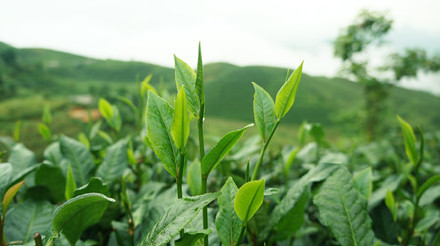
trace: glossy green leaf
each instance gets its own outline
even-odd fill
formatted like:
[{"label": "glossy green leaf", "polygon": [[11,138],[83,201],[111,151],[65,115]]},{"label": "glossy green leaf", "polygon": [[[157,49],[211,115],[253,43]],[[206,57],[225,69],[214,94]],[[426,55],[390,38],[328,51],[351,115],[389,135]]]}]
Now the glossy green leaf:
[{"label": "glossy green leaf", "polygon": [[275,227],[277,238],[282,239],[287,239],[293,237],[298,230],[300,229],[304,222],[304,217],[306,206],[309,200],[310,194],[309,190],[305,190],[293,208],[286,215]]},{"label": "glossy green leaf", "polygon": [[71,166],[75,179],[77,185],[79,186],[85,184],[89,180],[91,176],[91,172],[95,166],[93,157],[88,148],[80,142],[74,139],[67,137],[63,135],[60,139],[60,150],[62,154]]},{"label": "glossy green leaf", "polygon": [[234,209],[238,217],[245,223],[250,220],[260,207],[262,205],[264,198],[264,193],[265,183],[264,179],[260,180],[257,180],[246,183],[239,189],[235,197],[234,202]]},{"label": "glossy green leaf", "polygon": [[40,123],[37,125],[39,132],[46,141],[50,141],[52,137],[51,132],[49,128],[46,124]]},{"label": "glossy green leaf", "polygon": [[266,239],[270,234],[277,224],[279,224],[282,219],[294,208],[300,199],[304,191],[309,184],[315,182],[319,182],[323,180],[335,171],[340,165],[336,164],[322,163],[310,170],[307,174],[303,176],[293,185],[289,189],[286,194],[278,205],[274,209],[271,214],[269,220],[263,230],[259,234],[259,240],[262,241]]},{"label": "glossy green leaf", "polygon": [[425,192],[428,189],[433,185],[440,181],[440,174],[438,174],[428,179],[417,191],[417,198],[423,197],[422,196]]},{"label": "glossy green leaf", "polygon": [[21,121],[19,120],[15,123],[14,130],[14,139],[17,143],[18,142],[20,141],[21,125]]},{"label": "glossy green leaf", "polygon": [[57,165],[53,165],[43,164],[36,170],[35,175],[35,184],[44,186],[48,188],[55,202],[60,202],[65,199],[65,195],[66,179],[62,172],[61,168]]},{"label": "glossy green leaf", "polygon": [[113,116],[113,110],[112,106],[106,99],[102,98],[100,98],[99,103],[99,110],[101,114],[107,121],[111,119]]},{"label": "glossy green leaf", "polygon": [[67,174],[66,183],[65,196],[66,200],[70,200],[73,196],[73,194],[77,187],[76,186],[75,178],[70,164],[69,163]]},{"label": "glossy green leaf", "polygon": [[215,221],[218,236],[224,246],[231,246],[238,241],[242,224],[241,220],[238,217],[234,210],[234,199],[238,191],[238,188],[230,176],[220,190],[221,194],[218,199],[218,203],[219,209]]},{"label": "glossy green leaf", "polygon": [[84,230],[90,226],[97,223],[101,218],[110,202],[115,202],[115,200],[98,193],[88,193],[75,197],[64,203],[56,209],[52,228],[54,232],[58,233],[62,232],[72,245],[78,240]]},{"label": "glossy green leaf", "polygon": [[8,187],[12,177],[11,178],[12,169],[12,165],[8,163],[0,163],[0,199],[4,197],[3,196],[6,191],[7,187]]},{"label": "glossy green leaf", "polygon": [[385,199],[385,203],[388,208],[390,211],[392,215],[394,222],[397,220],[397,208],[394,197],[391,191],[389,190],[388,189]]},{"label": "glossy green leaf", "polygon": [[182,229],[192,221],[203,208],[217,198],[221,194],[217,192],[218,193],[210,193],[198,196],[191,197],[187,197],[177,200],[159,219],[155,224],[152,229],[143,239],[137,246],[144,246],[149,245],[154,246],[163,245],[167,243],[172,240],[175,236],[179,234],[180,230]]},{"label": "glossy green leaf", "polygon": [[51,225],[53,217],[53,213],[56,207],[56,206],[51,204],[47,201],[39,201],[27,200],[17,204],[12,207],[12,205],[7,215],[5,222],[5,236],[8,241],[22,241],[24,244],[29,242],[33,242],[33,236],[36,231],[43,235],[49,232]]},{"label": "glossy green leaf", "polygon": [[114,144],[107,148],[106,155],[102,164],[97,168],[96,176],[101,177],[105,182],[110,183],[114,181],[122,179],[122,175],[125,169],[128,168],[128,161],[127,152],[128,144],[126,139],[122,139]]},{"label": "glossy green leaf", "polygon": [[205,99],[204,82],[204,78],[203,65],[202,58],[201,45],[199,41],[198,56],[197,70],[195,86],[196,93],[199,99],[199,102],[202,108],[205,104]]},{"label": "glossy green leaf", "polygon": [[90,193],[99,193],[104,195],[108,197],[110,196],[109,188],[108,185],[104,184],[101,178],[99,177],[92,177],[89,182],[89,183],[81,187],[77,188],[74,192],[73,197],[76,197],[83,194]]},{"label": "glossy green leaf", "polygon": [[186,174],[187,183],[191,192],[192,195],[198,195],[202,194],[202,188],[201,190],[202,185],[201,174],[201,165],[199,161],[195,159],[188,167]]},{"label": "glossy green leaf", "polygon": [[198,110],[200,107],[199,98],[198,98],[195,86],[196,78],[196,74],[192,68],[186,63],[182,60],[175,56],[174,55],[175,61],[175,75],[176,85],[179,89],[183,84],[186,94],[186,98],[188,102],[188,106],[189,110],[195,118],[197,115]]},{"label": "glossy green leaf", "polygon": [[409,159],[413,164],[414,165],[416,165],[418,161],[418,152],[416,148],[416,140],[412,127],[405,121],[400,117],[398,115],[397,118],[399,120],[402,130],[402,132],[404,139],[405,150],[407,155]]},{"label": "glossy green leaf", "polygon": [[355,174],[353,179],[355,187],[361,194],[365,196],[366,199],[368,200],[372,192],[373,186],[372,180],[373,176],[372,175],[372,171],[371,167],[368,167],[359,172]]},{"label": "glossy green leaf", "polygon": [[2,215],[3,219],[5,215],[9,206],[9,205],[16,194],[20,188],[24,183],[24,180],[14,185],[8,189],[3,197],[2,204]]},{"label": "glossy green leaf", "polygon": [[45,105],[43,112],[43,121],[46,125],[50,125],[52,121],[52,116],[51,114],[49,105]]},{"label": "glossy green leaf", "polygon": [[190,116],[188,111],[187,102],[183,85],[179,90],[175,103],[175,107],[174,114],[171,127],[171,134],[177,149],[182,150],[186,147],[186,143],[189,135],[190,121]]},{"label": "glossy green leaf", "polygon": [[314,202],[318,209],[319,213],[319,219],[323,225],[327,226],[340,244],[343,246],[368,246],[373,245],[375,240],[372,229],[372,222],[369,216],[367,208],[367,201],[363,195],[357,191],[354,185],[351,174],[346,167],[341,167],[338,171],[334,172],[324,183],[317,194],[314,198]]},{"label": "glossy green leaf", "polygon": [[148,96],[146,118],[146,125],[148,138],[152,148],[163,164],[166,170],[175,178],[178,170],[177,155],[177,150],[171,136],[171,127],[174,111],[166,101],[149,90]]},{"label": "glossy green leaf", "polygon": [[275,106],[272,98],[263,88],[256,84],[257,83],[252,82],[255,91],[254,96],[253,104],[254,120],[257,127],[260,135],[264,142],[265,142],[271,133],[276,123]]},{"label": "glossy green leaf", "polygon": [[206,154],[201,163],[201,169],[203,176],[207,177],[211,171],[215,169],[215,168],[229,151],[233,148],[243,135],[245,130],[254,124],[250,124],[238,130],[232,131],[228,133]]},{"label": "glossy green leaf", "polygon": [[26,169],[35,164],[35,156],[33,152],[26,148],[23,144],[20,143],[15,145],[14,146],[11,151],[8,161],[12,166],[12,177],[14,177],[25,170]]},{"label": "glossy green leaf", "polygon": [[275,105],[275,110],[278,120],[282,119],[287,113],[293,105],[295,98],[297,89],[301,78],[302,73],[303,61],[300,66],[295,70],[279,90],[276,96]]},{"label": "glossy green leaf", "polygon": [[175,242],[175,246],[192,246],[196,245],[199,240],[203,239],[203,238],[213,232],[212,231],[211,229],[206,229],[204,230],[192,231],[184,234],[183,237],[176,241]]}]

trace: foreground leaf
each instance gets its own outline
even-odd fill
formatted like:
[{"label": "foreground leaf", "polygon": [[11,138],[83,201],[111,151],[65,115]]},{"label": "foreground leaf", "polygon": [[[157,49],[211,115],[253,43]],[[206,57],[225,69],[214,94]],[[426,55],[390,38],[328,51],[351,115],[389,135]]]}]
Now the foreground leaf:
[{"label": "foreground leaf", "polygon": [[20,188],[24,183],[24,180],[14,185],[10,188],[8,189],[3,198],[2,205],[2,215],[3,219],[5,215],[10,203]]},{"label": "foreground leaf", "polygon": [[279,90],[276,96],[275,105],[275,110],[278,120],[282,119],[287,113],[293,105],[295,98],[297,89],[301,78],[302,73],[303,61],[301,64],[291,75]]},{"label": "foreground leaf", "polygon": [[200,163],[198,160],[194,160],[188,167],[186,174],[187,183],[191,192],[193,196],[202,194],[202,189],[201,170]]},{"label": "foreground leaf", "polygon": [[323,225],[327,226],[342,246],[362,245],[369,246],[374,244],[374,234],[371,228],[372,224],[371,220],[368,214],[367,205],[367,200],[355,188],[352,179],[352,174],[344,167],[342,167],[334,173],[325,181],[318,194],[315,196],[314,201],[319,211],[319,219]]},{"label": "foreground leaf", "polygon": [[3,198],[4,193],[5,193],[11,179],[12,168],[11,164],[7,163],[1,163],[0,166],[0,198]]},{"label": "foreground leaf", "polygon": [[177,200],[160,218],[155,224],[152,229],[143,239],[138,245],[139,246],[151,245],[152,246],[163,245],[167,243],[173,239],[179,232],[183,228],[192,221],[203,208],[218,197],[221,193],[210,193],[199,196],[188,197]]},{"label": "foreground leaf", "polygon": [[367,200],[368,200],[372,192],[373,185],[372,182],[372,171],[371,167],[369,167],[355,174],[353,179],[355,187],[360,193],[364,195]]},{"label": "foreground leaf", "polygon": [[65,196],[66,200],[70,200],[73,196],[73,194],[77,187],[75,182],[75,178],[71,168],[71,166],[69,163],[67,174],[66,183]]},{"label": "foreground leaf", "polygon": [[178,239],[180,240],[175,241],[175,246],[192,246],[196,245],[197,242],[205,237],[211,233],[212,233],[212,230],[208,229],[203,230],[185,233],[182,238]]},{"label": "foreground leaf", "polygon": [[272,98],[263,88],[256,84],[257,83],[252,82],[255,90],[253,103],[254,119],[256,125],[258,129],[260,135],[264,142],[266,141],[273,129],[276,123],[275,106]]},{"label": "foreground leaf", "polygon": [[175,75],[176,85],[179,89],[183,85],[186,94],[186,98],[188,102],[188,106],[189,110],[195,118],[197,116],[197,112],[200,107],[199,99],[197,95],[196,88],[195,89],[196,74],[192,68],[186,63],[182,60],[175,56],[174,55],[175,61]]},{"label": "foreground leaf", "polygon": [[126,139],[122,139],[114,144],[107,148],[107,152],[105,158],[103,162],[99,167],[97,171],[96,176],[101,177],[105,181],[109,183],[117,180],[122,178],[122,175],[125,169],[128,167],[127,148],[128,147]]},{"label": "foreground leaf", "polygon": [[171,132],[171,127],[174,111],[166,101],[150,90],[148,94],[146,118],[147,135],[152,148],[163,164],[166,170],[175,178],[178,170],[177,159],[176,155],[177,151],[172,139]]},{"label": "foreground leaf", "polygon": [[298,201],[295,205],[293,209],[291,209],[287,215],[280,221],[280,223],[275,226],[275,230],[277,233],[277,239],[287,239],[293,237],[298,230],[300,229],[304,222],[304,215],[307,204],[309,200],[310,192],[307,190],[305,190]]},{"label": "foreground leaf", "polygon": [[12,166],[12,178],[16,177],[19,173],[23,172],[26,169],[35,164],[35,156],[33,152],[26,148],[23,144],[20,143],[15,145],[14,146],[11,151],[8,161]]},{"label": "foreground leaf", "polygon": [[113,117],[113,109],[110,103],[106,100],[102,98],[100,98],[99,103],[99,110],[102,116],[108,121]]},{"label": "foreground leaf", "polygon": [[89,182],[89,183],[75,190],[73,196],[74,197],[84,194],[89,193],[99,193],[104,195],[108,197],[110,196],[109,188],[108,185],[104,184],[101,178],[99,177],[92,177]]},{"label": "foreground leaf", "polygon": [[187,102],[183,86],[179,89],[175,103],[175,109],[171,127],[171,133],[175,144],[177,149],[181,150],[185,148],[186,144],[189,134],[190,120],[190,116],[188,111]]},{"label": "foreground leaf", "polygon": [[54,232],[58,233],[62,232],[73,246],[81,235],[83,231],[100,220],[110,202],[115,202],[115,200],[98,193],[88,193],[75,197],[64,203],[56,209],[52,228]]},{"label": "foreground leaf", "polygon": [[86,183],[90,178],[92,169],[95,167],[93,157],[86,146],[80,142],[74,139],[65,136],[61,136],[60,141],[60,150],[63,155],[71,165],[72,169],[75,179],[77,185],[82,185]]},{"label": "foreground leaf", "polygon": [[61,167],[54,165],[42,164],[39,168],[35,173],[35,184],[40,185],[47,187],[50,191],[52,196],[56,202],[60,202],[64,200],[65,196],[66,179],[62,172]]},{"label": "foreground leaf", "polygon": [[402,130],[402,132],[404,139],[405,150],[407,155],[409,159],[413,164],[414,165],[416,165],[418,161],[418,152],[415,145],[416,141],[416,140],[412,127],[405,121],[400,117],[398,115],[397,118],[399,120]]},{"label": "foreground leaf", "polygon": [[420,199],[427,189],[428,189],[433,185],[440,181],[440,174],[439,174],[430,178],[418,189],[417,194],[417,198]]},{"label": "foreground leaf", "polygon": [[221,190],[220,189],[221,194],[218,199],[219,210],[215,219],[215,223],[217,231],[218,236],[222,243],[227,246],[231,246],[238,241],[242,223],[238,217],[234,210],[234,199],[238,191],[238,188],[231,177],[229,177],[223,186]]},{"label": "foreground leaf", "polygon": [[215,168],[220,162],[223,158],[235,145],[240,139],[243,135],[245,130],[254,125],[250,124],[238,130],[232,131],[226,134],[207,154],[203,159],[201,163],[201,169],[203,176],[207,177],[211,171],[215,169]]},{"label": "foreground leaf", "polygon": [[265,183],[264,179],[261,180],[251,181],[243,185],[238,191],[235,197],[234,202],[234,209],[238,217],[245,223],[250,220],[260,207],[262,205],[264,198],[264,193]]}]

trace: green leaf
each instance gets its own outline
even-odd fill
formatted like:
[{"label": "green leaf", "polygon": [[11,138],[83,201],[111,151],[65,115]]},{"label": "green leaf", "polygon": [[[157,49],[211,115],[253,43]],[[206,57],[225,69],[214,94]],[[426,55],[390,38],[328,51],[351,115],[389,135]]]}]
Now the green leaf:
[{"label": "green leaf", "polygon": [[195,246],[198,241],[213,232],[212,231],[211,229],[206,229],[204,230],[200,230],[196,231],[188,232],[183,235],[183,237],[176,241],[175,242],[175,246]]},{"label": "green leaf", "polygon": [[102,164],[97,168],[96,176],[101,177],[105,182],[110,183],[117,180],[121,179],[124,171],[128,166],[128,161],[127,152],[128,144],[126,139],[122,139],[114,144],[107,148],[107,152],[104,160]]},{"label": "green leaf", "polygon": [[8,161],[12,166],[12,177],[16,176],[27,168],[35,164],[35,156],[33,152],[26,148],[23,144],[20,143],[15,145],[14,146],[11,151]]},{"label": "green leaf", "polygon": [[379,187],[379,188],[374,191],[371,195],[369,200],[368,201],[368,205],[369,209],[371,209],[378,205],[384,199],[385,199],[387,191],[389,190],[393,192],[398,188],[400,184],[402,179],[402,175],[396,176],[398,175],[390,175]]},{"label": "green leaf", "polygon": [[92,225],[98,223],[107,208],[108,204],[111,202],[115,202],[115,200],[98,193],[88,193],[75,197],[64,203],[56,209],[52,228],[54,232],[58,233],[62,232],[73,246],[81,235],[83,231]]},{"label": "green leaf", "polygon": [[253,103],[254,119],[256,125],[258,129],[260,135],[264,142],[266,141],[273,129],[276,123],[275,106],[272,98],[263,88],[256,84],[257,83],[252,82],[255,90]]},{"label": "green leaf", "polygon": [[126,98],[127,97],[118,96],[117,99],[124,103],[128,106],[133,110],[133,112],[137,113],[140,111],[137,108],[130,99]]},{"label": "green leaf", "polygon": [[70,200],[73,196],[73,194],[77,187],[76,186],[74,175],[72,171],[71,165],[69,163],[67,174],[66,187],[65,192],[65,196],[66,200]]},{"label": "green leaf", "polygon": [[142,81],[141,86],[141,94],[143,98],[147,93],[150,90],[154,92],[154,93],[158,93],[157,92],[154,87],[149,84],[151,80],[153,75],[152,74],[148,74],[145,79]]},{"label": "green leaf", "polygon": [[64,200],[65,196],[66,179],[63,174],[61,169],[59,166],[53,165],[43,164],[36,170],[35,175],[35,184],[44,186],[48,188],[52,196],[56,202],[60,202]]},{"label": "green leaf", "polygon": [[74,192],[73,197],[76,197],[83,194],[90,193],[99,193],[104,195],[108,197],[110,196],[109,188],[108,185],[104,184],[101,178],[99,177],[92,177],[89,182],[89,183],[81,187],[76,189]]},{"label": "green leaf", "polygon": [[99,103],[99,110],[102,116],[108,121],[113,117],[113,110],[112,106],[108,101],[103,98],[100,98]]},{"label": "green leaf", "polygon": [[177,151],[171,136],[171,127],[174,111],[166,101],[151,91],[148,92],[146,119],[146,125],[148,138],[152,148],[163,164],[166,170],[175,178],[178,171],[177,156]]},{"label": "green leaf", "polygon": [[115,129],[118,133],[121,130],[122,122],[120,114],[118,108],[114,105],[112,106],[113,114],[111,119],[107,121],[111,127]]},{"label": "green leaf", "polygon": [[43,121],[46,125],[50,125],[52,121],[52,118],[49,105],[45,105],[43,112]]},{"label": "green leaf", "polygon": [[[205,103],[204,81],[204,77],[203,66],[202,58],[201,45],[199,41],[198,55],[197,72],[195,86],[196,93],[199,99],[199,104],[200,102],[201,107],[204,107]],[[200,109],[203,110],[205,109]]]},{"label": "green leaf", "polygon": [[47,201],[39,201],[27,200],[17,204],[11,208],[5,221],[5,235],[8,241],[22,241],[24,244],[29,242],[33,242],[33,236],[36,231],[43,235],[49,232],[51,225],[53,217],[52,215],[54,211],[56,206],[52,205]]},{"label": "green leaf", "polygon": [[283,85],[279,90],[276,96],[275,105],[275,110],[278,120],[282,119],[287,113],[293,105],[295,98],[297,89],[301,78],[302,73],[303,61],[300,66],[293,72],[289,78]]},{"label": "green leaf", "polygon": [[235,197],[234,202],[234,209],[238,217],[245,223],[250,220],[260,207],[262,205],[264,198],[264,191],[265,183],[264,179],[261,180],[251,181],[243,185],[238,191]]},{"label": "green leaf", "polygon": [[191,197],[187,197],[177,200],[160,218],[155,224],[152,229],[143,239],[137,246],[143,246],[150,245],[152,246],[163,245],[167,243],[173,239],[179,232],[182,229],[192,221],[203,208],[217,198],[221,194],[217,192],[218,193],[210,193],[198,196]]},{"label": "green leaf", "polygon": [[371,167],[368,167],[359,172],[355,174],[353,179],[355,187],[360,193],[364,195],[367,200],[368,200],[372,192],[373,185],[372,182],[372,171]]},{"label": "green leaf", "polygon": [[298,230],[300,229],[304,222],[304,217],[306,206],[308,202],[311,193],[307,190],[305,190],[295,205],[280,222],[280,223],[276,225],[274,229],[275,229],[276,233],[278,239],[287,239],[293,237]]},{"label": "green leaf", "polygon": [[398,115],[397,118],[399,120],[402,130],[402,132],[404,139],[405,150],[407,155],[409,159],[413,165],[417,165],[418,159],[418,152],[415,145],[416,141],[416,140],[412,127],[405,121],[400,117]]},{"label": "green leaf", "polygon": [[179,90],[175,103],[175,107],[174,114],[171,127],[171,134],[173,138],[175,144],[177,148],[182,151],[185,147],[189,134],[190,120],[190,116],[188,112],[187,103],[185,93],[183,86]]},{"label": "green leaf", "polygon": [[226,134],[207,154],[203,159],[201,163],[201,169],[203,176],[207,177],[211,171],[215,169],[215,168],[229,151],[233,148],[243,135],[245,130],[254,124],[250,124],[238,130],[232,131]]},{"label": "green leaf", "polygon": [[178,89],[183,85],[186,93],[186,97],[188,102],[189,110],[195,118],[197,115],[198,110],[200,107],[199,98],[198,98],[195,86],[196,74],[192,68],[186,63],[180,59],[176,56],[174,56],[175,60],[175,75],[176,85]]},{"label": "green leaf", "polygon": [[21,125],[21,121],[19,120],[15,123],[14,132],[14,140],[17,142],[21,141],[20,140]]},{"label": "green leaf", "polygon": [[315,197],[314,200],[319,212],[319,219],[323,225],[327,226],[338,241],[342,246],[363,245],[367,246],[375,244],[374,234],[371,228],[372,224],[371,220],[368,214],[367,205],[367,199],[355,189],[351,174],[346,167],[341,167],[338,171],[334,172],[324,183]]},{"label": "green leaf", "polygon": [[337,164],[322,163],[310,170],[307,174],[303,176],[293,185],[289,189],[286,194],[278,205],[274,209],[271,214],[270,218],[264,229],[260,232],[259,236],[259,240],[262,241],[266,239],[270,234],[277,224],[279,224],[282,219],[294,208],[300,199],[304,191],[309,184],[314,182],[318,182],[323,180],[337,169],[341,165]]},{"label": "green leaf", "polygon": [[191,192],[192,195],[198,195],[202,194],[202,188],[201,190],[202,185],[201,176],[201,165],[199,161],[195,159],[188,167],[186,174],[187,183]]},{"label": "green leaf", "polygon": [[5,195],[3,196],[2,207],[2,217],[4,218],[10,203],[20,188],[24,183],[24,180],[14,185],[6,191]]},{"label": "green leaf", "polygon": [[238,191],[238,188],[230,176],[220,190],[221,194],[218,199],[218,203],[219,209],[215,221],[218,236],[222,243],[226,246],[232,246],[238,241],[242,223],[238,217],[234,210],[234,199]]},{"label": "green leaf", "polygon": [[79,186],[84,184],[88,181],[91,176],[91,172],[95,166],[93,157],[89,151],[87,147],[80,142],[74,139],[67,137],[63,135],[60,139],[60,150],[66,160],[71,164],[76,183]]},{"label": "green leaf", "polygon": [[428,179],[417,191],[417,198],[420,199],[427,189],[428,189],[433,185],[440,181],[440,174],[438,174]]},{"label": "green leaf", "polygon": [[42,123],[38,123],[37,127],[38,127],[39,132],[46,141],[50,141],[52,136],[51,133],[51,132],[48,126]]},{"label": "green leaf", "polygon": [[385,203],[388,208],[390,211],[392,215],[394,222],[396,222],[397,218],[397,205],[396,205],[394,197],[391,191],[389,190],[387,190],[387,193],[385,199]]},{"label": "green leaf", "polygon": [[85,145],[89,150],[90,148],[90,144],[89,140],[86,135],[82,132],[81,132],[78,137],[78,141]]},{"label": "green leaf", "polygon": [[0,163],[0,199],[4,197],[3,196],[6,190],[9,185],[11,178],[12,169],[12,165],[8,163]]}]

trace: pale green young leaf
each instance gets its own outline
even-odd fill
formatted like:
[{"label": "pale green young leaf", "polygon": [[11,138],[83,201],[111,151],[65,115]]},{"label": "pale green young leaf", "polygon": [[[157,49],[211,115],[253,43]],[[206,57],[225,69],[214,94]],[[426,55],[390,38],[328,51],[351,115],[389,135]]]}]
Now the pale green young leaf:
[{"label": "pale green young leaf", "polygon": [[177,155],[177,151],[171,135],[171,128],[174,112],[173,108],[163,99],[151,91],[149,91],[147,103],[146,122],[147,133],[149,142],[156,155],[157,155],[162,162],[166,170],[175,178],[178,171]]},{"label": "pale green young leaf", "polygon": [[74,139],[67,137],[63,135],[60,139],[60,150],[63,156],[71,166],[75,179],[77,186],[85,184],[90,179],[92,170],[95,168],[94,160],[92,155],[89,150],[85,145],[78,141]]},{"label": "pale green young leaf", "polygon": [[[195,87],[197,95],[199,99],[199,104],[200,102],[201,107],[204,107],[205,103],[204,81],[204,77],[203,66],[202,58],[201,45],[199,41],[198,56],[197,70],[196,78]],[[200,109],[203,110],[205,109]]]},{"label": "pale green young leaf", "polygon": [[293,105],[295,98],[297,89],[301,78],[302,73],[303,61],[300,66],[295,70],[279,90],[276,96],[275,105],[275,110],[278,120],[282,119],[287,113]]},{"label": "pale green young leaf", "polygon": [[413,165],[416,165],[418,161],[418,152],[416,148],[416,140],[415,135],[411,126],[404,120],[399,116],[397,116],[398,121],[399,120],[402,130],[402,132],[404,139],[405,150],[407,155],[409,159]]},{"label": "pale green young leaf", "polygon": [[254,96],[253,104],[254,120],[257,127],[260,135],[264,142],[266,141],[273,129],[276,123],[275,106],[272,98],[263,88],[256,84],[257,83],[252,82],[255,91]]},{"label": "pale green young leaf", "polygon": [[171,133],[175,144],[177,148],[182,151],[185,147],[189,134],[190,120],[190,116],[188,111],[187,102],[183,85],[179,90],[175,103],[175,107],[174,114],[171,127]]},{"label": "pale green young leaf", "polygon": [[122,139],[114,144],[107,148],[107,151],[103,163],[97,168],[96,176],[101,177],[106,183],[111,183],[122,178],[122,175],[125,169],[128,168],[127,147],[127,139]]},{"label": "pale green young leaf", "polygon": [[343,246],[368,246],[373,245],[375,240],[372,228],[372,222],[367,209],[367,201],[365,197],[357,191],[354,185],[351,174],[346,167],[341,167],[326,180],[313,200],[319,211],[319,219],[323,225],[327,226],[339,243]]},{"label": "pale green young leaf", "polygon": [[149,246],[164,245],[170,241],[187,225],[196,217],[203,208],[217,198],[221,194],[219,192],[215,193],[210,193],[198,196],[188,197],[176,200],[173,204],[157,221],[150,231],[137,246]]},{"label": "pale green young leaf", "polygon": [[184,86],[187,102],[188,100],[188,106],[189,110],[194,117],[196,117],[198,113],[197,113],[200,107],[199,98],[198,98],[195,86],[196,80],[196,74],[192,68],[186,63],[182,60],[175,56],[175,76],[176,84],[177,88],[181,88],[182,84]]},{"label": "pale green young leaf", "polygon": [[364,195],[367,200],[368,200],[372,192],[373,185],[372,180],[372,171],[371,166],[360,171],[355,174],[353,179],[355,187],[362,195]]},{"label": "pale green young leaf", "polygon": [[148,74],[145,79],[142,81],[141,86],[141,95],[144,96],[148,94],[146,93],[150,90],[154,92],[154,93],[158,93],[157,92],[154,87],[150,85],[150,82],[152,78],[152,74]]},{"label": "pale green young leaf", "polygon": [[186,174],[187,183],[191,192],[192,195],[198,195],[202,194],[202,188],[201,190],[202,185],[201,174],[201,165],[199,161],[195,159],[188,167]]},{"label": "pale green young leaf", "polygon": [[387,193],[385,199],[385,203],[388,208],[390,211],[392,215],[394,221],[396,221],[397,217],[397,208],[396,206],[394,197],[391,191],[388,188]]},{"label": "pale green young leaf", "polygon": [[118,132],[121,130],[122,122],[122,121],[118,108],[114,105],[113,104],[112,109],[113,113],[111,119],[107,120],[108,124]]},{"label": "pale green young leaf", "polygon": [[201,169],[203,176],[207,177],[211,171],[215,169],[215,168],[220,162],[223,158],[235,145],[240,139],[243,135],[245,130],[254,124],[250,124],[238,130],[232,131],[228,133],[220,139],[220,141],[206,154],[201,163]]},{"label": "pale green young leaf", "polygon": [[90,149],[90,144],[89,140],[85,134],[86,133],[81,132],[78,136],[78,141],[79,141],[86,146],[87,146],[88,149]]},{"label": "pale green young leaf", "polygon": [[73,246],[78,239],[79,239],[83,231],[92,225],[98,223],[107,208],[108,204],[115,201],[115,200],[98,193],[88,193],[86,194],[80,195],[69,200],[56,209],[53,221],[52,230],[57,233],[62,232],[64,235]]},{"label": "pale green young leaf", "polygon": [[24,183],[24,180],[14,185],[8,189],[3,197],[2,204],[2,217],[4,218],[9,205],[16,194],[20,188]]},{"label": "pale green young leaf", "polygon": [[38,123],[37,127],[38,127],[39,132],[46,141],[50,141],[52,137],[50,128],[45,124],[41,123]]},{"label": "pale green young leaf", "polygon": [[77,189],[77,188],[74,175],[70,164],[69,163],[68,168],[66,181],[65,196],[66,200],[70,200],[73,196],[74,191]]},{"label": "pale green young leaf", "polygon": [[14,132],[14,139],[17,143],[18,142],[20,141],[21,125],[21,121],[19,120],[15,123]]},{"label": "pale green young leaf", "polygon": [[264,193],[265,183],[264,179],[260,180],[257,180],[246,183],[239,189],[235,197],[234,202],[234,209],[237,215],[243,222],[247,223],[253,216],[258,210],[262,204],[264,199]]},{"label": "pale green young leaf", "polygon": [[43,112],[43,121],[46,125],[50,125],[52,121],[52,117],[49,105],[45,105]]},{"label": "pale green young leaf", "polygon": [[425,192],[428,189],[433,185],[440,181],[440,174],[439,174],[430,178],[424,183],[423,184],[417,191],[417,198],[423,197],[422,196]]},{"label": "pale green young leaf", "polygon": [[99,103],[99,109],[101,114],[107,121],[111,119],[113,116],[113,110],[112,106],[106,99],[102,98],[100,98]]}]

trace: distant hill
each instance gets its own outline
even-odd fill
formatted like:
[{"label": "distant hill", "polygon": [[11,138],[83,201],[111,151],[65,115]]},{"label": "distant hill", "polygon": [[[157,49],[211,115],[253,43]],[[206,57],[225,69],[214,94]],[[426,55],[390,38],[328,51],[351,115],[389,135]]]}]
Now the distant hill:
[{"label": "distant hill", "polygon": [[[141,79],[149,74],[153,74],[152,84],[157,86],[160,82],[174,91],[174,69],[147,63],[131,61],[103,60],[91,58],[53,50],[31,48],[17,49],[0,42],[0,53],[6,49],[14,49],[20,63],[29,65],[40,64],[46,74],[61,88],[66,87],[66,93],[74,93],[73,85],[77,88],[83,88],[110,84],[124,87],[133,86],[136,77]],[[276,92],[286,78],[286,70],[281,68],[262,66],[251,66],[241,67],[226,63],[214,63],[205,65],[206,95],[207,117],[213,116],[248,121],[253,121],[252,105],[253,93],[252,80],[264,88],[275,98]],[[360,123],[363,102],[362,93],[362,87],[357,84],[341,78],[328,78],[303,74],[293,109],[287,116],[285,122],[300,123],[304,120],[315,122],[320,122],[327,126],[338,127],[343,130],[347,125]],[[392,86],[390,93],[388,121],[395,123],[395,115],[399,114],[408,119],[413,124],[419,124],[423,127],[432,129],[440,124],[440,98],[425,92],[415,91]],[[195,65],[196,61],[188,61],[190,65]],[[304,66],[313,66],[306,61]]]}]

